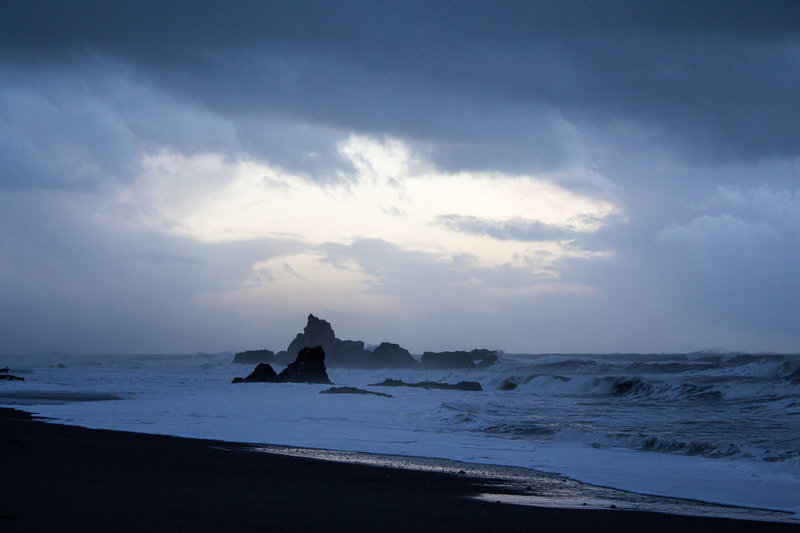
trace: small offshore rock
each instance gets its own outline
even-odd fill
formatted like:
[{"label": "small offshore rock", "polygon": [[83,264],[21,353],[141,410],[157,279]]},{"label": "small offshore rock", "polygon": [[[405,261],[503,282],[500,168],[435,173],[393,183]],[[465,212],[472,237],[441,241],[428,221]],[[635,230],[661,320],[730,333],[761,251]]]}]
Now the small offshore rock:
[{"label": "small offshore rock", "polygon": [[388,386],[397,387],[402,386],[416,388],[451,390],[478,391],[483,390],[479,382],[464,381],[453,384],[438,382],[426,381],[414,383],[407,383],[401,380],[389,378],[385,378],[384,382],[372,384],[369,386]]},{"label": "small offshore rock", "polygon": [[504,380],[501,385],[500,390],[507,391],[515,390],[518,386],[518,384],[513,378],[509,378],[505,380]]},{"label": "small offshore rock", "polygon": [[266,363],[259,363],[255,368],[251,374],[244,378],[240,378],[238,377],[233,379],[232,383],[251,382],[274,382],[278,381],[278,375],[270,365]]},{"label": "small offshore rock", "polygon": [[333,387],[319,392],[322,394],[356,394],[373,395],[390,398],[394,398],[392,395],[384,393],[371,391],[354,387],[345,386],[341,387]]}]

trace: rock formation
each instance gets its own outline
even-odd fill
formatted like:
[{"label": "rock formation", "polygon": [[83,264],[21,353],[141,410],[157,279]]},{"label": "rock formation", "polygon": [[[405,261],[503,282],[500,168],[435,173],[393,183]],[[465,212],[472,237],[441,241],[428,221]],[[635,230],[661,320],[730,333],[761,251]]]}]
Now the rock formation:
[{"label": "rock formation", "polygon": [[426,381],[415,383],[407,383],[401,380],[388,378],[383,382],[369,385],[372,386],[381,386],[398,387],[403,386],[408,387],[430,389],[460,390],[469,391],[481,391],[483,390],[479,382],[464,381],[453,384],[438,382]]},{"label": "rock formation", "polygon": [[317,346],[312,348],[306,347],[301,349],[295,362],[290,364],[278,375],[278,379],[284,382],[295,382],[318,383],[331,384],[326,371],[325,360],[325,352],[321,346]]},{"label": "rock formation", "polygon": [[286,366],[295,360],[291,358],[289,354],[286,350],[281,350],[275,354],[274,363],[279,365]]},{"label": "rock formation", "polygon": [[468,353],[464,351],[448,352],[426,352],[422,354],[421,361],[422,367],[426,369],[455,369],[474,368],[476,367]]},{"label": "rock formation", "polygon": [[273,351],[266,349],[262,349],[260,350],[249,350],[236,353],[232,362],[242,364],[275,363],[275,355]]},{"label": "rock formation", "polygon": [[296,355],[302,348],[310,346],[322,346],[327,353],[330,347],[336,340],[335,335],[330,323],[325,320],[317,318],[313,314],[309,314],[307,318],[307,323],[302,333],[298,333],[295,338],[289,345],[287,352],[291,355]]},{"label": "rock formation", "polygon": [[328,364],[332,366],[364,367],[370,352],[365,350],[363,341],[341,340],[336,338],[330,323],[309,313],[306,325],[302,333],[298,333],[287,348],[286,354],[278,353],[278,359],[291,360],[305,347],[316,346],[322,346],[328,358]]},{"label": "rock formation", "polygon": [[0,380],[11,381],[24,381],[24,378],[16,376],[9,374],[10,369],[6,367],[0,369]]},{"label": "rock formation", "polygon": [[278,375],[270,365],[266,363],[259,363],[255,368],[251,374],[244,378],[234,378],[232,382],[234,383],[247,382],[278,382]]},{"label": "rock formation", "polygon": [[478,367],[483,368],[489,367],[496,363],[499,359],[498,350],[478,349],[473,349],[470,353],[471,357]]},{"label": "rock formation", "polygon": [[499,390],[508,391],[517,389],[519,383],[513,378],[506,378],[502,383]]},{"label": "rock formation", "polygon": [[353,394],[370,395],[374,395],[382,397],[393,398],[393,396],[389,394],[377,392],[370,391],[354,387],[344,386],[346,387],[333,387],[319,392],[322,394]]},{"label": "rock formation", "polygon": [[382,342],[379,346],[375,348],[367,358],[367,366],[370,368],[415,368],[419,366],[419,362],[412,357],[409,351],[396,344],[387,342]]},{"label": "rock formation", "polygon": [[337,338],[330,323],[309,313],[303,332],[297,334],[286,349],[275,354],[268,350],[253,350],[236,353],[233,362],[246,364],[267,363],[286,366],[294,362],[303,348],[319,346],[324,350],[327,364],[332,367],[409,369],[413,368],[434,369],[470,369],[486,367],[498,362],[498,352],[494,350],[476,349],[468,351],[424,352],[420,363],[404,348],[395,343],[383,342],[371,352],[365,349],[364,341],[357,340],[342,340]]},{"label": "rock formation", "polygon": [[475,349],[469,352],[463,351],[424,352],[421,359],[422,367],[426,369],[459,369],[482,368],[490,366],[495,363],[498,359],[497,351],[492,351],[485,349]]},{"label": "rock formation", "polygon": [[287,366],[280,374],[276,373],[268,363],[259,363],[252,373],[244,378],[234,378],[232,383],[251,382],[266,382],[283,383],[287,382],[302,383],[315,383],[330,384],[325,365],[325,353],[321,346],[310,348],[306,347],[300,350],[295,361]]}]

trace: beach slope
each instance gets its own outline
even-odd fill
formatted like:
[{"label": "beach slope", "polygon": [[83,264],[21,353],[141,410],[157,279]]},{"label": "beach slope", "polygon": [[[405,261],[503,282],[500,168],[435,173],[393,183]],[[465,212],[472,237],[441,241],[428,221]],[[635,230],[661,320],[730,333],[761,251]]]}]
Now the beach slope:
[{"label": "beach slope", "polygon": [[347,464],[247,451],[247,445],[83,428],[35,421],[28,413],[0,407],[0,455],[3,469],[0,478],[0,530],[5,531],[344,531],[607,531],[690,532],[799,531],[796,525],[612,510],[573,510],[491,503],[472,498],[486,492],[485,481],[462,476]]}]

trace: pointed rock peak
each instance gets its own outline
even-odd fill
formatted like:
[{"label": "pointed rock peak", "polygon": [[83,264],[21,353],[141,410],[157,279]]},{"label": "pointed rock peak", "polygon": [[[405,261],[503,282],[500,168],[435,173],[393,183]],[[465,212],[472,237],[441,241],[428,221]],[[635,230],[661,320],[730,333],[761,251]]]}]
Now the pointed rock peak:
[{"label": "pointed rock peak", "polygon": [[304,329],[304,334],[309,337],[315,339],[318,343],[323,340],[334,339],[335,335],[331,325],[328,321],[316,317],[312,314],[308,314],[307,324]]}]

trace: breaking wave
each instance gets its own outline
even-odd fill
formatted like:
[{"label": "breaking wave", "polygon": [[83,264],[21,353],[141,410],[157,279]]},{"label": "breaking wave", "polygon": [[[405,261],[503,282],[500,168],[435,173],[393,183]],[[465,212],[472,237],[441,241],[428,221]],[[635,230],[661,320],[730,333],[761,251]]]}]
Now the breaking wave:
[{"label": "breaking wave", "polygon": [[608,376],[594,379],[591,389],[597,394],[638,399],[680,400],[709,402],[720,400],[723,396],[723,392],[710,384],[682,383],[671,383],[660,381],[653,381],[640,377],[621,377]]},{"label": "breaking wave", "polygon": [[576,443],[597,448],[624,449],[637,452],[774,463],[793,469],[800,468],[800,442],[797,437],[800,426],[800,357],[787,355],[717,354],[692,354],[665,356],[575,356],[561,355],[533,356],[485,373],[483,379],[485,389],[499,392],[507,403],[487,409],[445,404],[441,421],[448,431],[466,431],[540,443]]}]

